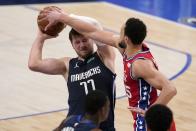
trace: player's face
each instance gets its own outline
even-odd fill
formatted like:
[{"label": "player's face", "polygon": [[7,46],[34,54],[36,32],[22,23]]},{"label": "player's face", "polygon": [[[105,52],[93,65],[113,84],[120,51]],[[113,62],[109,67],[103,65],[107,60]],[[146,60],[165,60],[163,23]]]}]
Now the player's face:
[{"label": "player's face", "polygon": [[90,55],[94,52],[93,46],[93,42],[92,40],[85,37],[81,35],[82,36],[73,36],[72,39],[73,37],[72,41],[72,45],[74,49],[78,55],[79,57],[84,58],[88,57]]}]

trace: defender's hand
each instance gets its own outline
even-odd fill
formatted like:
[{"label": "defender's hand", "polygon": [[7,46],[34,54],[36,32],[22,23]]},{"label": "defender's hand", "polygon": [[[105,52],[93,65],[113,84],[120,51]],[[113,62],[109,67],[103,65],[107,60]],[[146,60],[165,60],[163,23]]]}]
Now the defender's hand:
[{"label": "defender's hand", "polygon": [[133,112],[135,112],[144,117],[146,111],[140,108],[136,107],[130,107],[132,106],[128,107],[129,110]]},{"label": "defender's hand", "polygon": [[62,9],[58,8],[52,8],[49,10],[44,10],[42,13],[43,17],[40,21],[48,20],[47,21],[49,22],[47,26],[46,26],[44,30],[45,30],[45,31],[53,25],[54,25],[59,22],[60,22],[60,18],[62,14],[66,14]]}]

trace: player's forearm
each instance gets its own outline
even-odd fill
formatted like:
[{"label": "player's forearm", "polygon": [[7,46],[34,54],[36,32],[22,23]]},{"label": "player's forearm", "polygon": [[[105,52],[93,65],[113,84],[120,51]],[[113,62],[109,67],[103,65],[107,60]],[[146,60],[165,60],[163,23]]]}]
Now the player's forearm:
[{"label": "player's forearm", "polygon": [[38,66],[40,60],[41,62],[42,58],[42,52],[44,41],[43,39],[37,38],[36,39],[33,44],[31,49],[28,63],[28,67],[32,70],[36,70],[37,65]]},{"label": "player's forearm", "polygon": [[91,33],[96,31],[97,29],[96,27],[91,24],[90,24],[86,22],[83,21],[85,20],[82,20],[75,16],[71,15],[63,14],[62,12],[60,19],[60,21],[70,26],[75,29],[79,32],[84,35],[89,35]]},{"label": "player's forearm", "polygon": [[108,45],[116,47],[116,39],[113,37],[114,33],[106,31],[103,31],[101,26],[97,21],[93,19],[88,17],[82,16],[73,15],[61,14],[60,21],[70,26],[76,30],[80,33],[90,38]]},{"label": "player's forearm", "polygon": [[163,87],[161,92],[158,98],[155,102],[154,104],[164,104],[164,105],[168,104],[171,99],[175,96],[177,92],[175,87],[171,84],[170,83],[168,87],[168,84],[167,87],[163,88],[165,87]]}]

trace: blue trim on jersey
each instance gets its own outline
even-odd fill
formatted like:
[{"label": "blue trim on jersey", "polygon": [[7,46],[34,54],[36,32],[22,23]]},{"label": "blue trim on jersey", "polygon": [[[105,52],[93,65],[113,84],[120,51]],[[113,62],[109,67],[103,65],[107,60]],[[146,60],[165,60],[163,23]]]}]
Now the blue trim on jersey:
[{"label": "blue trim on jersey", "polygon": [[142,79],[139,79],[139,84],[140,96],[140,100],[138,102],[138,107],[144,110],[145,110],[149,107],[150,103],[149,102],[150,98],[148,94],[150,94],[151,88],[151,86],[146,82]]},{"label": "blue trim on jersey", "polygon": [[138,131],[146,131],[147,129],[146,128],[145,121],[144,117],[140,116],[138,116],[135,122],[136,122],[136,126],[135,130]]},{"label": "blue trim on jersey", "polygon": [[[138,87],[140,92],[138,93],[140,93],[139,97],[140,95],[140,100],[138,102],[138,107],[144,110],[148,110],[147,109],[150,105],[150,94],[152,90],[152,87],[146,82],[142,79],[137,80],[139,81],[139,87]],[[138,114],[137,113],[137,118],[135,122],[136,122],[136,131],[146,131],[145,122],[144,117],[143,117]]]}]

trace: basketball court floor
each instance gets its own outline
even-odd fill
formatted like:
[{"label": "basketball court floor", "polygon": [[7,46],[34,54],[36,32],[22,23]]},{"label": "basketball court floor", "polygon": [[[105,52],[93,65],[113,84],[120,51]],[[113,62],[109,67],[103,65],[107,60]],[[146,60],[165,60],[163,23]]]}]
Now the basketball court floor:
[{"label": "basketball court floor", "polygon": [[[65,81],[62,76],[52,76],[30,71],[27,66],[29,53],[37,31],[37,25],[36,21],[39,10],[46,6],[53,5],[63,8],[66,12],[92,17],[98,20],[102,24],[105,29],[118,33],[122,24],[130,17],[137,17],[141,19],[146,23],[148,30],[148,34],[146,41],[151,48],[152,53],[153,53],[158,64],[161,72],[167,76],[176,86],[178,93],[173,100],[169,104],[169,106],[173,111],[178,131],[188,131],[196,129],[196,92],[195,88],[196,80],[196,28],[191,27],[146,14],[105,2],[84,2],[86,3],[40,4],[3,6],[0,6],[0,91],[0,131],[46,131],[54,129],[65,117],[68,109],[67,100],[68,97],[67,88]],[[117,102],[115,112],[116,117],[115,122],[117,131],[132,131],[132,114],[127,110],[128,105],[127,98],[125,95],[124,87],[122,82],[123,78],[122,72],[123,72],[122,60],[120,55],[116,50],[117,56],[116,65],[117,81],[116,79],[117,91]],[[70,28],[66,27],[64,31],[60,33],[60,36],[54,39],[48,40],[43,51],[43,57],[52,57],[59,58],[65,56],[75,57],[76,55],[68,39],[68,33]]]}]

